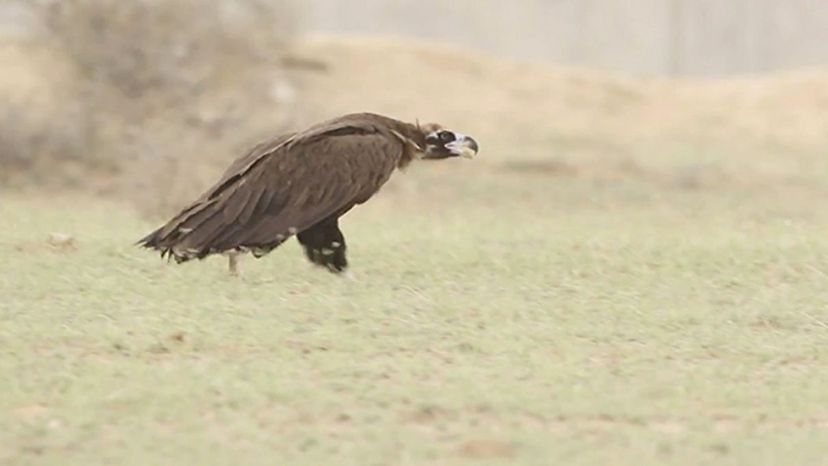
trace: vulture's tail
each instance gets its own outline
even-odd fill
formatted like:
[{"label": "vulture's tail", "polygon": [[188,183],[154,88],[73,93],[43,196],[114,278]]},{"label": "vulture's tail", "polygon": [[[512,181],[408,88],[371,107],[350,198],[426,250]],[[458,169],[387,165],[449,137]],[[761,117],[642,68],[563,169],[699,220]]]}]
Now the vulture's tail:
[{"label": "vulture's tail", "polygon": [[163,231],[165,227],[161,227],[136,242],[135,245],[149,249],[154,249],[160,251],[162,258],[171,259],[175,259],[176,263],[181,263],[197,257],[193,255],[181,254],[174,252],[176,251],[174,242],[166,241],[163,235]]},{"label": "vulture's tail", "polygon": [[[219,252],[211,240],[219,233],[222,225],[214,221],[218,211],[212,203],[197,203],[177,215],[167,223],[136,242],[136,245],[149,249],[159,250],[162,258],[173,259],[179,264],[193,259],[202,259],[213,252]],[[205,220],[214,220],[206,223]]]}]

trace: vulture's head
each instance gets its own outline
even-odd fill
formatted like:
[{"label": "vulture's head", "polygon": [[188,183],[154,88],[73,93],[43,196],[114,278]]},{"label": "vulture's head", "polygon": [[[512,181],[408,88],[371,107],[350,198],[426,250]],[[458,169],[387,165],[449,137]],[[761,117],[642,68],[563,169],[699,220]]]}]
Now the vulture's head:
[{"label": "vulture's head", "polygon": [[423,128],[425,135],[425,145],[423,159],[442,159],[460,156],[467,158],[472,158],[478,153],[478,144],[472,137],[440,127],[437,125],[427,125]]}]

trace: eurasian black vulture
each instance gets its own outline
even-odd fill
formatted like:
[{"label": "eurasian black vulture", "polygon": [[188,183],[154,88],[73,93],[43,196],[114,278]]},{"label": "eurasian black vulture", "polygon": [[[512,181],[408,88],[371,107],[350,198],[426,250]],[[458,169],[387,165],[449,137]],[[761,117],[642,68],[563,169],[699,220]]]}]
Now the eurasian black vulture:
[{"label": "eurasian black vulture", "polygon": [[161,251],[162,257],[172,257],[179,263],[213,254],[230,254],[231,272],[235,273],[235,255],[249,251],[257,258],[265,255],[295,234],[302,245],[309,260],[334,272],[343,272],[347,267],[345,239],[338,226],[338,219],[354,206],[365,202],[375,194],[397,168],[403,168],[415,159],[444,159],[457,156],[472,157],[479,151],[474,138],[431,124],[410,124],[370,112],[347,115],[320,123],[298,132],[279,136],[256,146],[233,163],[214,186],[165,224],[139,241],[139,245]]}]

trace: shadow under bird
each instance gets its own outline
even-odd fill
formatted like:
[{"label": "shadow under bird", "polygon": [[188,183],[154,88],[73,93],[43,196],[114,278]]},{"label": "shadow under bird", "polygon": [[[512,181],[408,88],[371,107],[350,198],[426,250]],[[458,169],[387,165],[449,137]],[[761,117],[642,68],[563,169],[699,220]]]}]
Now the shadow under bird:
[{"label": "shadow under bird", "polygon": [[342,272],[347,268],[346,242],[337,220],[356,205],[364,203],[374,195],[397,168],[403,168],[416,159],[435,160],[461,156],[471,158],[477,154],[478,144],[472,137],[446,129],[437,124],[412,124],[372,113],[358,113],[343,116],[314,125],[302,131],[283,135],[261,143],[233,162],[215,185],[164,225],[137,242],[141,246],[161,251],[161,256],[174,259],[178,263],[215,254],[230,255],[230,272],[236,274],[236,255],[248,252],[259,259],[295,235],[311,262],[335,273]]}]

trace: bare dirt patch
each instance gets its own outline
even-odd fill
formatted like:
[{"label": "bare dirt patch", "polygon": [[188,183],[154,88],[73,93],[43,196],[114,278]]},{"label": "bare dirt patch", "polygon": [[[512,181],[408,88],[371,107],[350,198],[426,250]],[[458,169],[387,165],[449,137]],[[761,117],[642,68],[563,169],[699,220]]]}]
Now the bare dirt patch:
[{"label": "bare dirt patch", "polygon": [[[177,118],[186,126],[170,126],[170,112],[144,116],[146,144],[135,142],[135,134],[128,136],[137,156],[114,158],[115,152],[95,155],[111,164],[104,170],[86,171],[83,165],[66,164],[64,172],[83,188],[123,194],[144,206],[154,204],[162,211],[173,210],[209,184],[225,165],[258,139],[289,127],[297,128],[320,119],[357,111],[376,111],[406,120],[437,121],[472,134],[481,142],[481,156],[473,162],[498,172],[565,177],[652,179],[665,185],[694,190],[739,185],[813,184],[827,168],[823,153],[828,145],[828,71],[817,69],[765,76],[715,80],[642,79],[586,70],[498,60],[481,54],[430,43],[384,38],[319,36],[300,39],[272,63],[257,65],[255,75],[273,84],[266,99],[238,95],[246,88],[263,90],[236,79],[218,80],[214,92],[200,94],[190,117]],[[26,124],[39,125],[46,115],[70,115],[73,110],[70,99],[81,78],[57,49],[42,46],[6,44],[0,51],[0,62],[14,73],[3,73],[0,97],[27,111]],[[98,130],[118,140],[120,128],[107,128],[104,120]],[[49,172],[53,167],[46,165],[27,168],[31,173]],[[182,150],[166,150],[169,141],[178,141]],[[83,136],[66,133],[62,140]],[[131,163],[129,171],[119,168],[124,163]]]},{"label": "bare dirt patch", "polygon": [[476,440],[468,440],[459,445],[456,450],[456,454],[463,457],[471,459],[477,459],[512,458],[517,455],[518,447],[510,442],[488,439],[478,439]]}]

